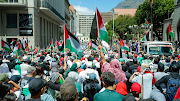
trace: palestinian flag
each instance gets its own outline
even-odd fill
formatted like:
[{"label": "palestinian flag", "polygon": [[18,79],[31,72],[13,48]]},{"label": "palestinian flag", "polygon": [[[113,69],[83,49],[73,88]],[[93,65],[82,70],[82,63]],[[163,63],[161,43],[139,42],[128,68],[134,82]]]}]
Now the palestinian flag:
[{"label": "palestinian flag", "polygon": [[1,44],[2,48],[9,52],[13,52],[12,51],[10,47],[7,43],[2,40],[1,39]]},{"label": "palestinian flag", "polygon": [[99,32],[97,37],[101,37],[99,38],[107,42],[108,44],[109,40],[108,34],[103,21],[101,16],[97,8],[96,9],[96,14],[97,18],[96,16],[97,20],[97,23]]},{"label": "palestinian flag", "polygon": [[124,45],[125,45],[122,39],[120,39],[119,43],[122,48]]},{"label": "palestinian flag", "polygon": [[91,28],[90,37],[90,39],[95,39],[96,41],[98,36],[97,23],[96,15],[95,13],[94,17]]},{"label": "palestinian flag", "polygon": [[104,47],[103,46],[102,51],[104,51],[105,54],[107,54],[106,48]]},{"label": "palestinian flag", "polygon": [[16,41],[17,40],[12,39],[12,42],[9,44],[13,45]]},{"label": "palestinian flag", "polygon": [[171,37],[173,37],[174,40],[174,34],[170,24],[169,22],[169,27],[168,32]]},{"label": "palestinian flag", "polygon": [[16,54],[17,53],[19,57],[20,53],[21,43],[19,42],[17,42],[16,46],[14,48],[13,53]]},{"label": "palestinian flag", "polygon": [[97,50],[98,49],[98,45],[92,40],[91,41],[91,47],[93,50]]},{"label": "palestinian flag", "polygon": [[145,24],[143,25],[149,25],[149,21],[148,23],[147,19],[145,19]]},{"label": "palestinian flag", "polygon": [[61,48],[61,44],[56,40],[56,43],[59,50]]},{"label": "palestinian flag", "polygon": [[142,40],[143,41],[149,41],[147,39],[149,32],[149,30],[146,34],[146,36],[145,34]]},{"label": "palestinian flag", "polygon": [[127,50],[125,51],[129,51],[129,47],[125,44],[122,49]]},{"label": "palestinian flag", "polygon": [[65,48],[68,48],[71,52],[75,52],[77,55],[78,53],[82,48],[79,41],[72,33],[68,31],[64,23],[64,35],[65,39],[64,37],[65,41]]}]

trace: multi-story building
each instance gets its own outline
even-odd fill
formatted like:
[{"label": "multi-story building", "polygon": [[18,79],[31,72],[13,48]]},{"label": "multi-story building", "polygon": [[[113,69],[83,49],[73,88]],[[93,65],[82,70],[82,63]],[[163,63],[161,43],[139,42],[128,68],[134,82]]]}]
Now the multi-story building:
[{"label": "multi-story building", "polygon": [[70,31],[76,34],[76,11],[71,3],[69,7],[70,13]]},{"label": "multi-story building", "polygon": [[81,13],[78,13],[77,15],[76,26],[76,28],[77,26],[76,31],[79,36],[78,37],[81,42],[87,41],[85,42],[89,41],[89,39],[91,28],[92,22],[94,18],[94,15],[81,15]]},{"label": "multi-story building", "polygon": [[[101,12],[101,16],[105,25],[106,25],[108,21],[113,19],[113,12]],[[118,15],[116,12],[114,15],[114,19],[115,19],[119,16]]]},{"label": "multi-story building", "polygon": [[38,44],[42,46],[47,46],[53,38],[54,41],[55,39],[60,40],[60,36],[63,35],[63,24],[65,23],[69,30],[70,26],[70,22],[69,24],[70,19],[69,10],[69,0],[0,0],[0,34],[1,38],[5,41],[10,42],[14,39],[16,40],[20,39],[21,40],[24,36],[28,41],[28,45],[33,47]]}]

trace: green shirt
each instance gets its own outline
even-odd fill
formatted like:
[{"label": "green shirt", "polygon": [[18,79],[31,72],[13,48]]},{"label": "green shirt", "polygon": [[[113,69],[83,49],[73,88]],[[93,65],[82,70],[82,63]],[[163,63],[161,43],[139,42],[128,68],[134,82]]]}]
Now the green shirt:
[{"label": "green shirt", "polygon": [[96,93],[94,97],[94,101],[122,101],[124,97],[124,96],[118,93],[114,90],[110,90],[106,89],[102,92],[98,93]]}]

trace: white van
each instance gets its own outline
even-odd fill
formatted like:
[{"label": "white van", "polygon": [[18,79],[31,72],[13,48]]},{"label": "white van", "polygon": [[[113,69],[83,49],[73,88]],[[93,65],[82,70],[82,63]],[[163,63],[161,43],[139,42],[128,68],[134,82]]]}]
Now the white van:
[{"label": "white van", "polygon": [[145,51],[147,55],[148,54],[155,55],[161,55],[159,54],[163,55],[167,54],[168,55],[173,55],[173,48],[172,43],[164,41],[143,41],[145,42],[140,42],[140,43],[139,47],[140,51]]}]

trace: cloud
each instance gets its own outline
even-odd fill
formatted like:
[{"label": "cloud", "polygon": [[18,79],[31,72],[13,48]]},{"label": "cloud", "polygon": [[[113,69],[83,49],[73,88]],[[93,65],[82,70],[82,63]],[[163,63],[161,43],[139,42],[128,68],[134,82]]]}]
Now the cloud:
[{"label": "cloud", "polygon": [[81,1],[77,1],[79,2],[77,3],[81,5],[83,3]]},{"label": "cloud", "polygon": [[77,12],[81,12],[82,15],[93,15],[94,13],[94,11],[87,8],[88,7],[84,7],[77,5],[79,6],[74,6],[74,8],[75,8]]}]

